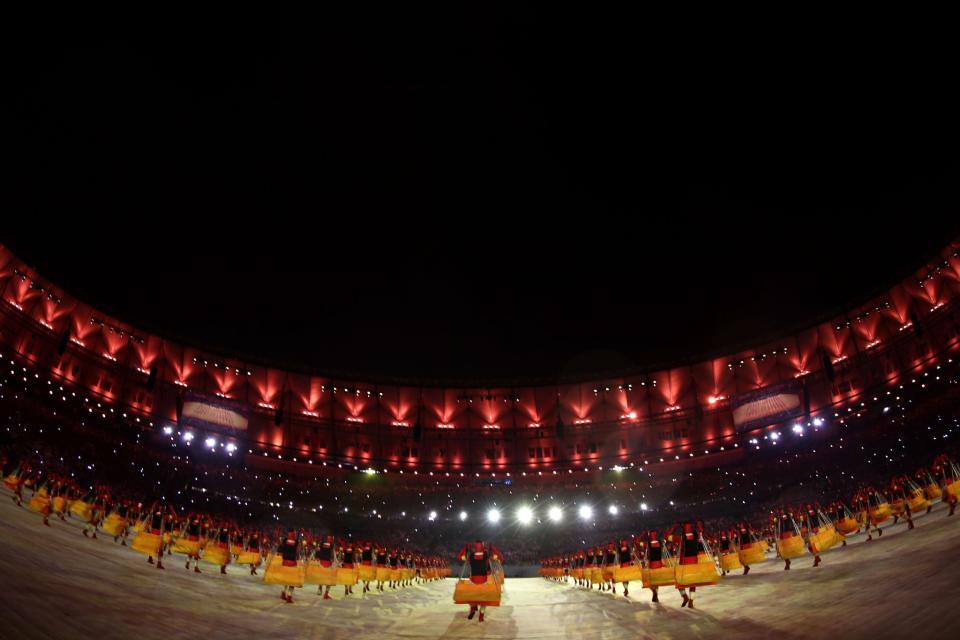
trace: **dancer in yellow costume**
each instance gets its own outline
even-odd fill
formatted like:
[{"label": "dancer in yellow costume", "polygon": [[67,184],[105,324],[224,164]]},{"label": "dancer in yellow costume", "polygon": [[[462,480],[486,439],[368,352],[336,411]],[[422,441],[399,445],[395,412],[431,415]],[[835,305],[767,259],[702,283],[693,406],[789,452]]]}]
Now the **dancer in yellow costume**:
[{"label": "dancer in yellow costume", "polygon": [[675,567],[669,562],[670,556],[663,542],[660,538],[656,530],[649,530],[646,548],[645,566],[642,572],[643,587],[652,590],[652,602],[659,603],[659,586],[675,585]]},{"label": "dancer in yellow costume", "polygon": [[[501,598],[501,585],[492,567],[492,561],[499,562],[502,557],[499,551],[491,544],[488,549],[482,541],[478,540],[472,545],[465,545],[458,554],[458,559],[464,563],[461,573],[461,578],[456,585],[454,593],[454,602],[458,604],[468,604],[470,608],[467,618],[471,619],[479,612],[478,622],[483,622],[487,606],[499,606]],[[464,578],[469,571],[469,579]]]},{"label": "dancer in yellow costume", "polygon": [[736,532],[738,539],[738,553],[739,559],[743,567],[743,575],[747,575],[752,565],[758,564],[767,560],[766,555],[766,542],[757,536],[751,525],[746,522],[742,522],[739,526]]},{"label": "dancer in yellow costume", "polygon": [[806,553],[807,549],[799,527],[791,513],[781,509],[779,515],[774,517],[774,522],[777,538],[776,545],[778,553],[785,563],[784,570],[789,570],[791,566],[791,560]]},{"label": "dancer in yellow costume", "polygon": [[318,584],[318,595],[322,594],[325,600],[331,599],[329,592],[331,586],[337,584],[337,572],[338,566],[335,539],[333,535],[326,535],[322,542],[313,546],[312,555],[307,562],[305,584]]},{"label": "dancer in yellow costume", "polygon": [[293,593],[295,588],[304,586],[305,568],[301,558],[301,543],[296,531],[289,528],[286,535],[281,539],[276,551],[269,557],[263,580],[265,584],[278,584],[284,586],[280,596],[286,603],[293,603]]}]

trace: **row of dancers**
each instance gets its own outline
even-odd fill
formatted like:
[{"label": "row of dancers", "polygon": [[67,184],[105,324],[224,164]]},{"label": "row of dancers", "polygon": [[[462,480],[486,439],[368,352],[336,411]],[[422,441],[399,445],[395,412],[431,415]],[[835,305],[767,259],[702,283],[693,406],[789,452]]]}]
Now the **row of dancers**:
[{"label": "row of dancers", "polygon": [[650,530],[645,533],[544,559],[539,573],[546,578],[565,582],[571,579],[579,586],[617,594],[617,584],[622,585],[623,595],[629,597],[630,582],[637,581],[652,592],[652,602],[659,602],[659,587],[674,586],[682,597],[681,607],[693,608],[696,588],[715,584],[729,572],[739,570],[746,576],[752,565],[767,561],[771,548],[784,563],[784,570],[790,570],[793,559],[809,554],[813,556],[813,568],[821,565],[823,552],[837,545],[845,546],[847,537],[863,531],[868,542],[883,534],[882,524],[904,520],[908,529],[914,528],[913,516],[931,511],[934,501],[942,501],[947,507],[947,516],[953,516],[960,494],[960,467],[944,454],[936,457],[929,468],[920,468],[912,476],[898,475],[883,487],[864,486],[857,491],[849,502],[837,498],[824,507],[819,502],[809,503],[798,509],[786,507],[771,512],[767,521],[757,526],[745,521],[732,528],[706,533],[701,521],[676,524],[666,531]]},{"label": "row of dancers", "polygon": [[[166,569],[163,562],[173,556],[180,556],[187,571],[202,573],[201,562],[212,565],[225,575],[229,565],[243,566],[253,576],[264,566],[264,583],[282,585],[282,600],[292,603],[294,588],[317,584],[322,599],[330,599],[331,586],[343,586],[343,596],[354,595],[354,586],[360,586],[362,594],[381,592],[439,579],[450,574],[447,561],[440,557],[416,553],[399,547],[297,529],[265,529],[253,526],[246,527],[199,512],[181,515],[170,505],[155,501],[149,505],[126,498],[115,497],[109,487],[100,485],[85,489],[68,476],[44,473],[27,462],[4,471],[3,484],[13,492],[12,501],[42,515],[42,525],[51,526],[50,519],[78,519],[82,524],[81,534],[90,539],[106,536],[146,557],[146,562],[161,570]],[[33,490],[28,501],[24,495],[26,489]]]}]

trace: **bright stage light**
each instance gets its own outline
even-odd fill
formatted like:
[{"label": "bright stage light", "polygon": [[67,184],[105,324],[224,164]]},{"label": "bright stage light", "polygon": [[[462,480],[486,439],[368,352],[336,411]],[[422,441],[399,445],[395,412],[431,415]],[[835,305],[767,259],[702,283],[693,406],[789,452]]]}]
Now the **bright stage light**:
[{"label": "bright stage light", "polygon": [[182,438],[185,442],[191,442],[194,438],[194,434],[191,432],[187,432],[183,433]]},{"label": "bright stage light", "polygon": [[824,421],[821,417],[817,417],[813,419],[813,424],[815,427],[819,427],[823,425]]},{"label": "bright stage light", "polygon": [[525,525],[530,523],[533,519],[534,515],[533,512],[529,507],[523,506],[518,509],[517,514],[517,518],[520,523]]},{"label": "bright stage light", "polygon": [[434,521],[437,517],[437,512],[435,511],[431,511],[429,514],[428,518],[430,521]]},{"label": "bright stage light", "polygon": [[611,515],[617,515],[619,510],[617,506],[615,505],[610,505],[609,509],[608,510]]},{"label": "bright stage light", "polygon": [[592,518],[593,512],[591,507],[587,505],[584,505],[579,508],[578,512],[581,519],[588,520]]},{"label": "bright stage light", "polygon": [[205,441],[205,446],[209,448],[213,448],[215,447],[217,443],[216,439],[212,437],[208,437]]},{"label": "bright stage light", "polygon": [[497,523],[500,519],[500,512],[496,509],[490,509],[487,514],[488,520],[492,523]]},{"label": "bright stage light", "polygon": [[551,521],[555,522],[559,522],[562,518],[562,510],[556,506],[551,506],[548,511],[548,516]]},{"label": "bright stage light", "polygon": [[465,521],[467,519],[468,515],[466,511],[461,511],[459,515],[459,517],[461,521]]},{"label": "bright stage light", "polygon": [[801,434],[803,433],[803,429],[802,425],[798,424],[794,424],[792,427],[792,431],[797,434]]},{"label": "bright stage light", "polygon": [[770,439],[774,441],[778,440],[779,436],[779,433],[777,432],[772,432],[769,437],[770,437]]},{"label": "bright stage light", "polygon": [[165,435],[171,435],[173,432],[173,428],[170,426],[164,426],[162,430]]},{"label": "bright stage light", "polygon": [[226,450],[228,453],[232,453],[236,451],[237,447],[234,443],[228,443],[226,446]]},{"label": "bright stage light", "polygon": [[641,501],[640,506],[641,511],[646,511],[648,510],[648,506],[647,503]]}]

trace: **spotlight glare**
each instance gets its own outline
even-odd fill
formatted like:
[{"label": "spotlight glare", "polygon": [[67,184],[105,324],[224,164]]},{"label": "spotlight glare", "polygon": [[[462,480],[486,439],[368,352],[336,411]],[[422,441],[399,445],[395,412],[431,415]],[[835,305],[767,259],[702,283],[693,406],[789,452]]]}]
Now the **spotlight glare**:
[{"label": "spotlight glare", "polygon": [[226,451],[230,453],[231,453],[235,452],[237,448],[235,444],[233,443],[228,443],[226,446]]},{"label": "spotlight glare", "polygon": [[461,521],[465,521],[467,519],[468,515],[466,511],[461,511],[459,515],[459,517]]},{"label": "spotlight glare", "polygon": [[191,442],[194,438],[194,434],[191,432],[186,432],[182,435],[182,439],[186,442]]},{"label": "spotlight glare", "polygon": [[824,422],[823,418],[817,417],[813,419],[813,424],[816,428],[817,427],[823,426]]},{"label": "spotlight glare", "polygon": [[434,521],[437,517],[437,512],[435,511],[431,511],[429,514],[428,518],[430,521]]},{"label": "spotlight glare", "polygon": [[530,523],[533,519],[534,515],[532,510],[528,506],[523,506],[518,509],[517,514],[517,518],[520,523],[525,525]]},{"label": "spotlight glare", "polygon": [[641,511],[646,511],[648,510],[648,506],[647,503],[641,501],[640,506]]},{"label": "spotlight glare", "polygon": [[579,508],[578,512],[581,519],[588,520],[592,517],[593,513],[592,509],[589,505],[584,505]]},{"label": "spotlight glare", "polygon": [[609,509],[608,510],[611,515],[617,515],[619,510],[617,506],[615,505],[610,505]]},{"label": "spotlight glare", "polygon": [[162,432],[166,435],[171,435],[173,432],[173,428],[170,426],[164,426]]},{"label": "spotlight glare", "polygon": [[496,509],[490,509],[487,514],[488,520],[492,523],[497,523],[500,519],[500,512]]},{"label": "spotlight glare", "polygon": [[799,434],[803,433],[803,427],[799,424],[794,424],[792,427],[792,431],[797,434]]},{"label": "spotlight glare", "polygon": [[212,437],[208,437],[205,441],[205,446],[209,448],[214,448],[216,445],[216,439]]},{"label": "spotlight glare", "polygon": [[562,518],[562,510],[557,506],[551,506],[548,511],[548,516],[551,521],[555,522],[559,522]]}]

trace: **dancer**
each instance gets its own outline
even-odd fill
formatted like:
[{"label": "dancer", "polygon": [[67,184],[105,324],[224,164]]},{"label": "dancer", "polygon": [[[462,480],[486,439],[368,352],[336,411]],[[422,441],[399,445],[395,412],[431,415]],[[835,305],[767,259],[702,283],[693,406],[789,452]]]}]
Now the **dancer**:
[{"label": "dancer", "polygon": [[[483,622],[487,606],[499,606],[501,597],[501,586],[498,582],[491,565],[492,560],[500,560],[501,556],[498,550],[492,545],[488,547],[480,540],[476,540],[473,545],[465,545],[458,554],[458,558],[464,565],[461,575],[461,579],[454,591],[454,602],[458,604],[468,604],[470,608],[467,618],[471,619],[479,612],[478,622]],[[469,569],[469,580],[463,580],[464,573]]]},{"label": "dancer", "polygon": [[306,570],[305,584],[318,584],[317,594],[322,596],[325,601],[331,599],[329,592],[331,586],[337,584],[337,574],[338,564],[336,550],[336,541],[334,535],[326,535],[321,543],[314,543],[312,550],[312,556],[308,562]]},{"label": "dancer", "polygon": [[301,541],[295,529],[290,528],[280,541],[274,554],[271,556],[264,574],[263,580],[265,584],[282,584],[281,598],[287,603],[293,603],[293,595],[295,587],[302,587],[304,583],[304,566],[301,560]]}]

